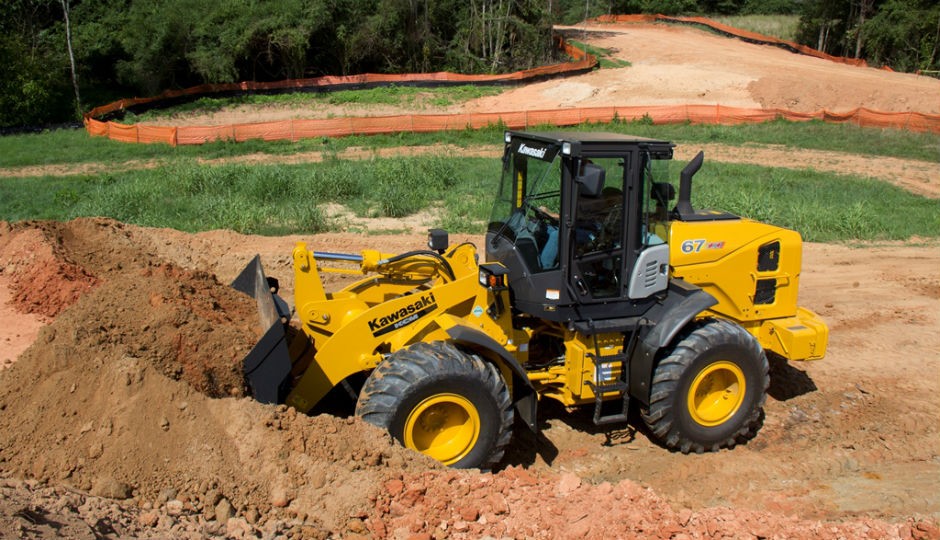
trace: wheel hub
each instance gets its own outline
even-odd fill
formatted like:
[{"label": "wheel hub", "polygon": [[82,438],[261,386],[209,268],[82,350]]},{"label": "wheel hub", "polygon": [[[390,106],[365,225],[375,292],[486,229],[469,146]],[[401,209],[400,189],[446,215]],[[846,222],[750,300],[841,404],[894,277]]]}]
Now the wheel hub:
[{"label": "wheel hub", "polygon": [[468,454],[475,446],[479,437],[481,426],[479,415],[475,406],[466,398],[457,394],[445,393],[428,397],[419,403],[406,418],[404,429],[404,446],[419,451],[447,465],[455,463]]},{"label": "wheel hub", "polygon": [[690,386],[688,394],[688,410],[693,420],[699,424],[708,427],[717,426],[731,419],[743,403],[746,389],[745,378],[741,368],[732,362],[722,360],[708,365],[695,377]]}]

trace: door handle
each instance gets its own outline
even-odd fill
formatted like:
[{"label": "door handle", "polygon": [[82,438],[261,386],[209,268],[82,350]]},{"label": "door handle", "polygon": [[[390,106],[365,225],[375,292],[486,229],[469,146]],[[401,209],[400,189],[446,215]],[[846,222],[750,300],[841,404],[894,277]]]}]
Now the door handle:
[{"label": "door handle", "polygon": [[575,276],[575,284],[578,289],[579,293],[583,296],[588,295],[588,290],[586,286],[580,276]]}]

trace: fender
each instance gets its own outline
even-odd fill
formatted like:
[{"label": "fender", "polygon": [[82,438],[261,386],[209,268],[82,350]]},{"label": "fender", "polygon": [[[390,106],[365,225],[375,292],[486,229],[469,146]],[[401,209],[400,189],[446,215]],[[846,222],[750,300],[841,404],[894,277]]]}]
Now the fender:
[{"label": "fender", "polygon": [[630,360],[630,394],[644,405],[649,406],[654,361],[658,351],[669,344],[673,339],[696,315],[718,303],[717,299],[702,289],[680,279],[672,279],[670,283],[665,301],[652,307],[644,316],[648,325],[648,330],[641,334]]},{"label": "fender", "polygon": [[537,418],[537,394],[528,377],[526,372],[514,357],[510,354],[496,341],[484,333],[469,327],[461,325],[455,325],[446,330],[454,343],[475,351],[485,352],[487,356],[497,355],[509,368],[513,374],[512,378],[515,409],[526,424],[535,434],[539,433]]}]

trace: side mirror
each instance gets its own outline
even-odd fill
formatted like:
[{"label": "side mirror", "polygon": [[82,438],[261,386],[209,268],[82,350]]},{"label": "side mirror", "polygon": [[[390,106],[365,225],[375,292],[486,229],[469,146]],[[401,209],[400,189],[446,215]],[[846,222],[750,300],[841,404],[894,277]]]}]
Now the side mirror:
[{"label": "side mirror", "polygon": [[668,205],[668,202],[674,199],[677,194],[673,185],[667,182],[655,182],[652,184],[651,193],[653,199],[664,206]]},{"label": "side mirror", "polygon": [[575,177],[574,181],[580,186],[580,191],[585,197],[592,198],[596,198],[600,196],[605,182],[605,170],[599,166],[591,163],[587,163],[583,167],[582,173]]}]

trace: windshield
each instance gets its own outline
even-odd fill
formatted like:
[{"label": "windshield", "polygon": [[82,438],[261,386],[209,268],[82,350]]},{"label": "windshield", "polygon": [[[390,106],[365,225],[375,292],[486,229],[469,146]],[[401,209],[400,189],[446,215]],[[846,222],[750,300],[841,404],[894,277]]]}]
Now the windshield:
[{"label": "windshield", "polygon": [[510,146],[504,158],[504,164],[499,193],[490,219],[490,230],[510,238],[519,249],[532,252],[526,261],[530,271],[535,273],[558,268],[558,218],[561,207],[561,162],[558,145],[515,140]]}]

